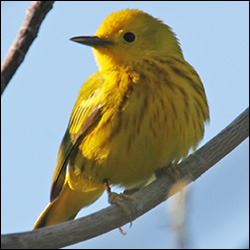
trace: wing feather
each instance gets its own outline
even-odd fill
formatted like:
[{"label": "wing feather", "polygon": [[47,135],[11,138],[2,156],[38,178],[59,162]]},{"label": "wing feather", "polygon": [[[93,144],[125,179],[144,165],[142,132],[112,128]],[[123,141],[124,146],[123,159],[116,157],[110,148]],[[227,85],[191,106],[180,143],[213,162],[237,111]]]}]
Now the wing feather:
[{"label": "wing feather", "polygon": [[77,150],[83,139],[99,122],[102,116],[101,111],[102,107],[100,91],[101,93],[101,87],[104,81],[98,72],[90,77],[84,84],[81,89],[78,96],[76,103],[72,112],[68,127],[66,131],[59,149],[57,159],[57,164],[55,168],[52,181],[51,192],[50,200],[53,201],[60,193],[62,189],[65,179],[66,173],[66,169],[70,158],[73,152]]}]

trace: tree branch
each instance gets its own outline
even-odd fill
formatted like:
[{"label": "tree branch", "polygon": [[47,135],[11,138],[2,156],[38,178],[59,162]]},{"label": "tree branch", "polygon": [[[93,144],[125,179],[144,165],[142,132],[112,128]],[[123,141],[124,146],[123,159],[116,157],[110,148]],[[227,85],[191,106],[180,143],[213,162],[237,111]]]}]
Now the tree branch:
[{"label": "tree branch", "polygon": [[23,60],[29,48],[33,41],[36,37],[39,30],[40,26],[46,15],[52,7],[54,1],[33,1],[30,7],[26,12],[26,16],[24,21],[20,29],[5,58],[2,64],[1,69],[1,94],[2,94],[9,82],[12,77]]},{"label": "tree branch", "polygon": [[[154,182],[140,190],[133,195],[134,201],[125,201],[125,205],[131,208],[131,210],[136,211],[131,218],[126,217],[119,207],[113,205],[96,213],[90,215],[76,220],[70,221],[53,226],[43,228],[28,232],[3,235],[1,238],[1,249],[27,249],[46,248],[50,249],[63,247],[95,237],[122,226],[131,220],[134,220],[170,197],[169,191],[175,182],[170,177],[163,172]],[[247,109],[215,137],[179,165],[181,169],[181,178],[186,179],[188,183],[194,181],[221,159],[229,153],[249,136],[249,109]]]}]

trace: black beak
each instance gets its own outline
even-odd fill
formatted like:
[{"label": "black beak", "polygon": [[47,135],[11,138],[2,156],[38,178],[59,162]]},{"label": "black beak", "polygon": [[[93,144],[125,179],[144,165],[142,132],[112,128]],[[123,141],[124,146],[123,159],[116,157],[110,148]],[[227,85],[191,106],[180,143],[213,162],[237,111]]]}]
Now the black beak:
[{"label": "black beak", "polygon": [[82,36],[80,37],[74,37],[69,39],[72,41],[73,41],[86,45],[94,47],[103,47],[107,45],[111,45],[113,43],[110,41],[108,41],[100,38],[96,36]]}]

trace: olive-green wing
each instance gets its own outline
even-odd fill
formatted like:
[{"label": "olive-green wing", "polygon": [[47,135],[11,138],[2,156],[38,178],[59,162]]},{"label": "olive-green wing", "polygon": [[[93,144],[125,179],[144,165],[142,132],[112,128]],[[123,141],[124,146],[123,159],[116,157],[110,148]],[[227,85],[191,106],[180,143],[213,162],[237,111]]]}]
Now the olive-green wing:
[{"label": "olive-green wing", "polygon": [[83,139],[99,122],[101,118],[101,87],[103,83],[103,79],[98,72],[90,77],[84,84],[81,89],[78,96],[76,103],[72,112],[69,124],[64,136],[58,152],[56,169],[54,171],[51,189],[51,193],[50,200],[53,201],[60,193],[64,183],[66,174],[66,170],[69,159],[72,154],[76,150],[77,150]]}]

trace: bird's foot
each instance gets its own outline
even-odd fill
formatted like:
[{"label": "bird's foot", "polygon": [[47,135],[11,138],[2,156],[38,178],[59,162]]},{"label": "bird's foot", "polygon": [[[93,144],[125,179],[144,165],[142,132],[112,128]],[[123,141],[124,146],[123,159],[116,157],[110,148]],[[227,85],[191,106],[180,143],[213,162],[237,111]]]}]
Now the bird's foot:
[{"label": "bird's foot", "polygon": [[155,174],[156,178],[158,178],[164,173],[168,175],[174,182],[176,182],[180,181],[181,177],[182,169],[178,166],[180,165],[170,163],[167,167],[161,168],[157,170],[156,170]]},{"label": "bird's foot", "polygon": [[[128,194],[124,193],[118,194],[114,192],[111,192],[111,189],[107,181],[103,184],[105,185],[105,189],[107,190],[109,198],[109,202],[112,206],[114,204],[121,208],[124,214],[129,217],[130,221],[130,225],[132,225],[132,220],[133,216],[137,211],[135,206],[130,206],[129,202],[133,202],[134,200],[132,196]],[[123,228],[119,227],[120,232],[124,235],[127,234],[121,229]]]}]

